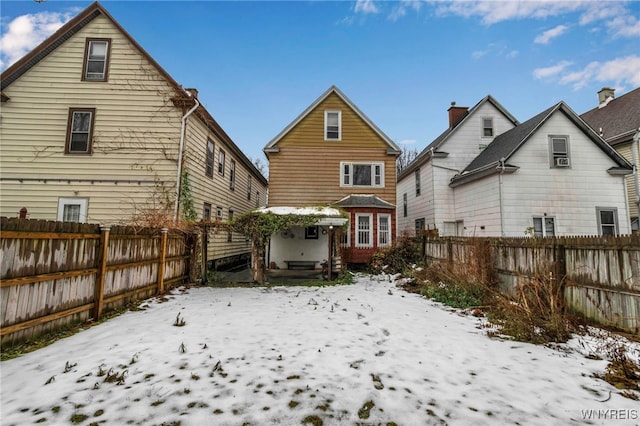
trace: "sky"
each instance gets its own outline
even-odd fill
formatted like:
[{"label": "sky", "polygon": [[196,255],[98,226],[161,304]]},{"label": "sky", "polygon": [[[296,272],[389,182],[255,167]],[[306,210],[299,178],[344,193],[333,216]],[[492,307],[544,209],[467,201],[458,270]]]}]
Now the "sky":
[{"label": "sky", "polygon": [[[471,107],[490,94],[522,123],[562,99],[579,115],[597,106],[597,92],[604,87],[613,87],[618,97],[640,85],[640,1],[579,0],[561,1],[420,1],[410,0],[388,1],[365,0],[349,1],[131,1],[103,0],[102,5],[163,68],[184,88],[197,87],[201,102],[248,157],[266,162],[262,148],[333,84],[342,90],[380,129],[403,148],[421,150],[447,128],[450,103]],[[2,71],[88,5],[90,1],[1,1],[0,67]]]},{"label": "sky", "polygon": [[178,288],[165,297],[142,302],[138,308],[30,353],[2,363],[0,368],[2,425],[7,426],[31,424],[183,425],[299,425],[313,416],[325,425],[394,424],[413,426],[444,424],[461,425],[633,425],[640,419],[640,403],[622,396],[620,390],[593,375],[605,373],[610,349],[625,344],[628,356],[638,362],[640,343],[630,343],[624,338],[596,329],[558,345],[536,345],[487,336],[486,320],[444,306],[396,287],[395,277],[358,275],[353,285],[322,287]]}]

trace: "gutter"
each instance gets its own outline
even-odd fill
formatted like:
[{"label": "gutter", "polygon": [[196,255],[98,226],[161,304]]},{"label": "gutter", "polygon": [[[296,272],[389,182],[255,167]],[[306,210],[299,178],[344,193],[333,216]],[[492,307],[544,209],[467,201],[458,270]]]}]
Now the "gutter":
[{"label": "gutter", "polygon": [[500,164],[498,168],[500,169],[499,178],[499,198],[500,220],[500,225],[501,237],[504,237],[504,220],[503,207],[504,209],[503,202],[503,175],[505,171],[505,159],[503,156],[499,161]]},{"label": "gutter", "polygon": [[640,215],[640,191],[638,171],[638,154],[640,142],[640,127],[633,137],[631,149],[632,153],[633,171],[635,190],[636,201],[635,201],[638,214]]},{"label": "gutter", "polygon": [[[174,206],[174,222],[178,222],[179,196],[180,192],[182,167],[182,161],[184,148],[184,144],[186,129],[186,119],[201,105],[196,97],[194,97],[195,105],[182,117],[181,122],[180,144],[179,146],[178,161],[176,179],[176,190]],[[192,96],[190,92],[186,92],[191,96]]]}]

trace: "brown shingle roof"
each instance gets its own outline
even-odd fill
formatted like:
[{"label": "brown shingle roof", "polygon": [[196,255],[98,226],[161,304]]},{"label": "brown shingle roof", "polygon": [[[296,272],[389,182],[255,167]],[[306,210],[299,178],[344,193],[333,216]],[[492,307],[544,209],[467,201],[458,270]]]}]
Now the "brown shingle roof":
[{"label": "brown shingle roof", "polygon": [[614,145],[630,140],[635,132],[640,128],[640,87],[612,100],[605,106],[601,108],[597,107],[581,115],[581,118],[599,134],[602,128],[602,136],[609,144]]}]

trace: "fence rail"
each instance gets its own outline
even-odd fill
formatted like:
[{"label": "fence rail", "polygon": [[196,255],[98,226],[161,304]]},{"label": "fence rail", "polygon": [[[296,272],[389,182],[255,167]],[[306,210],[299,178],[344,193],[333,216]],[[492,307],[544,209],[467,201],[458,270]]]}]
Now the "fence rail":
[{"label": "fence rail", "polygon": [[470,264],[480,251],[489,251],[483,261],[501,277],[501,287],[505,292],[513,289],[521,282],[544,270],[551,271],[557,276],[565,279],[564,295],[570,309],[604,325],[617,327],[636,334],[640,334],[640,234],[626,236],[608,237],[599,236],[546,238],[521,238],[423,237],[422,251],[427,260],[445,261],[455,264]]},{"label": "fence rail", "polygon": [[96,225],[4,218],[0,218],[0,333],[3,347],[67,325],[75,321],[99,320],[105,312],[116,309],[130,301],[162,293],[167,289],[188,280],[193,259],[193,236],[168,229],[138,229],[130,227],[102,227]]}]

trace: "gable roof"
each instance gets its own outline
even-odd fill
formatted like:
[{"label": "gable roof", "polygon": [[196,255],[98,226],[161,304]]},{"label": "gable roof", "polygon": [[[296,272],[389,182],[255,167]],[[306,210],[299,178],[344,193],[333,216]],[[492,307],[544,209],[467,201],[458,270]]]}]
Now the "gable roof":
[{"label": "gable roof", "polygon": [[398,174],[397,180],[399,180],[430,160],[432,156],[437,157],[437,151],[449,138],[454,133],[468,121],[469,117],[473,115],[483,104],[490,103],[510,121],[515,125],[518,125],[518,120],[512,115],[491,95],[487,95],[469,110],[462,119],[458,120],[454,125],[446,130],[435,139],[420,152],[413,161]]},{"label": "gable roof", "polygon": [[[39,62],[99,16],[103,16],[109,20],[142,55],[149,61],[176,92],[176,98],[173,99],[174,105],[192,107],[195,103],[190,93],[181,87],[136,41],[107,11],[100,3],[96,1],[66,23],[58,30],[39,45],[13,64],[0,74],[0,91],[4,90]],[[267,180],[263,175],[238,147],[204,107],[200,104],[195,113],[216,136],[227,144],[229,148],[248,169],[267,186]],[[9,101],[8,97],[2,92],[2,102]]]},{"label": "gable roof", "polygon": [[493,173],[497,173],[498,169],[502,169],[501,164],[510,171],[518,170],[516,166],[507,164],[509,160],[520,147],[556,112],[562,113],[608,156],[618,165],[610,170],[620,169],[622,171],[631,170],[631,165],[608,144],[567,105],[561,101],[523,123],[498,136],[459,174],[453,177],[450,185],[455,186],[484,176]]},{"label": "gable roof", "polygon": [[630,140],[633,136],[640,128],[640,86],[632,91],[628,92],[621,96],[610,101],[604,107],[597,107],[581,115],[582,119],[597,132],[600,133],[605,140],[612,145]]},{"label": "gable roof", "polygon": [[334,85],[333,85],[319,97],[275,137],[267,144],[263,150],[265,152],[271,152],[282,138],[292,129],[297,125],[321,103],[332,94],[336,95],[344,102],[389,146],[388,154],[400,154],[400,148],[383,132],[341,91]]}]

